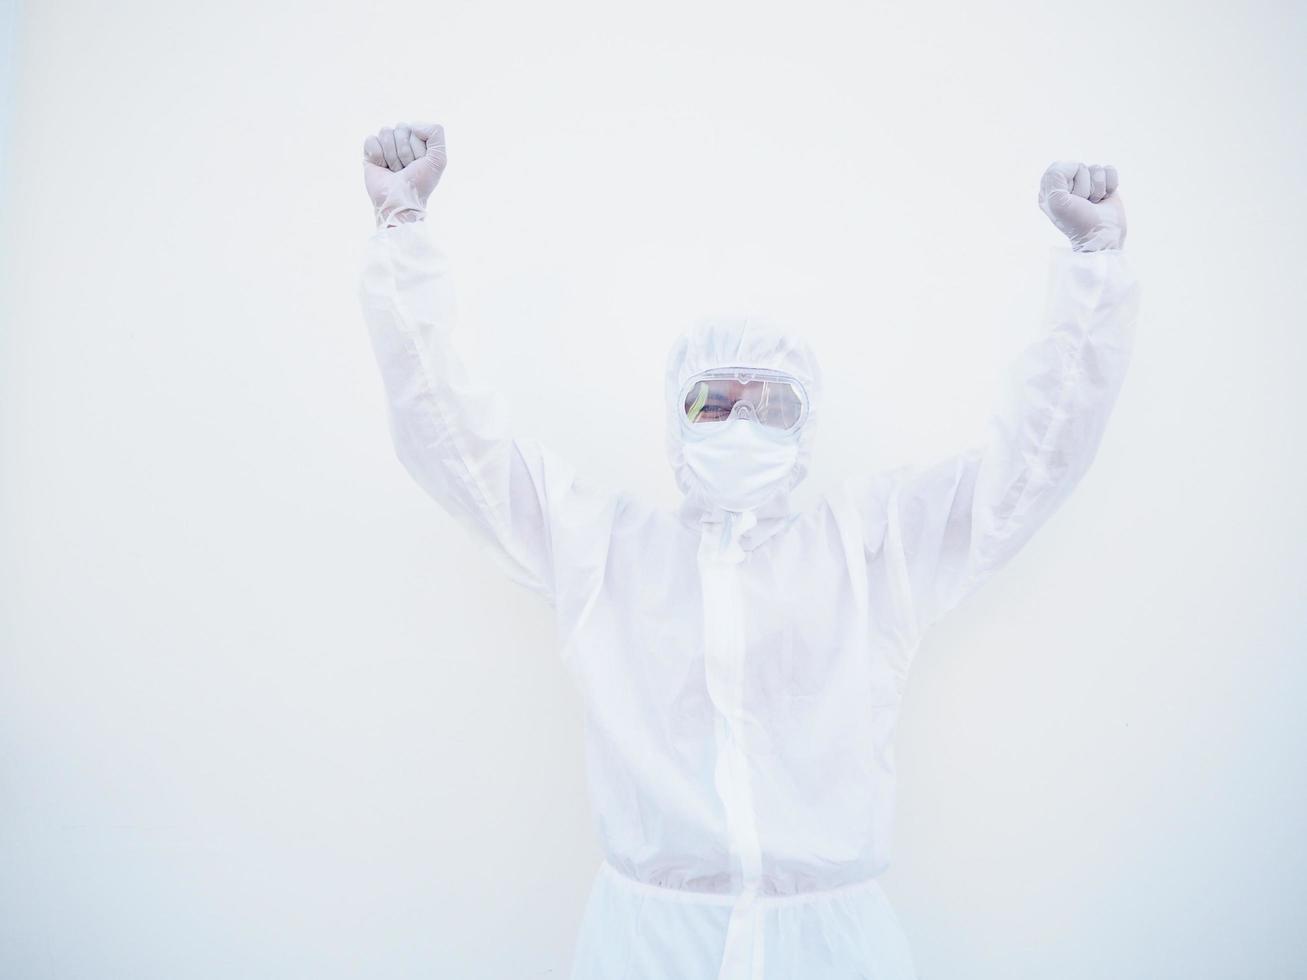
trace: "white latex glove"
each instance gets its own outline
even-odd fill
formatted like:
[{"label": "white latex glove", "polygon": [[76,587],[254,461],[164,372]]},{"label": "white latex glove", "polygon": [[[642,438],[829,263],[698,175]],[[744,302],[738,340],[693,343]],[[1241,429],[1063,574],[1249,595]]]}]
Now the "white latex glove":
[{"label": "white latex glove", "polygon": [[394,128],[383,127],[376,136],[367,136],[364,145],[364,171],[365,185],[373,203],[378,227],[387,227],[424,219],[427,198],[439,182],[447,161],[444,132],[440,124],[415,123],[411,125],[399,122]]},{"label": "white latex glove", "polygon": [[1094,251],[1122,247],[1126,233],[1126,219],[1123,204],[1117,192],[1118,178],[1116,169],[1111,166],[1088,165],[1072,161],[1058,161],[1049,166],[1040,181],[1039,205],[1056,227],[1066,235],[1074,251]]}]

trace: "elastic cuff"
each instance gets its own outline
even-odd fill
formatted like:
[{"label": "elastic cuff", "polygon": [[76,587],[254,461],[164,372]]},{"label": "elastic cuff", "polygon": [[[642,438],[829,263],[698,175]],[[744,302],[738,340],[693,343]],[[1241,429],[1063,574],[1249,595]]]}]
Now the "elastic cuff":
[{"label": "elastic cuff", "polygon": [[1123,245],[1123,236],[1118,228],[1099,228],[1091,235],[1082,241],[1070,240],[1071,248],[1077,252],[1092,252],[1114,250],[1120,250]]},{"label": "elastic cuff", "polygon": [[376,215],[377,228],[390,227],[395,227],[402,224],[410,224],[426,220],[426,211],[418,209],[400,209],[384,214],[380,213]]}]

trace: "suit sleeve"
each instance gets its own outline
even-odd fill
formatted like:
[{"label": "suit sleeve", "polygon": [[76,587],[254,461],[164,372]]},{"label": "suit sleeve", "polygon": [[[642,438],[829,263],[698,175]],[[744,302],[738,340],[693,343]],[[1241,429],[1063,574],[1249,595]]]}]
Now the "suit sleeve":
[{"label": "suit sleeve", "polygon": [[509,434],[507,404],[499,394],[468,379],[454,343],[453,300],[446,258],[432,240],[424,221],[380,229],[367,244],[359,295],[387,397],[391,435],[398,458],[424,491],[484,543],[513,580],[541,595],[556,606],[575,576],[569,565],[601,555],[619,502],[616,494],[577,479],[573,468],[540,443]]},{"label": "suit sleeve", "polygon": [[1010,363],[982,437],[968,449],[930,465],[897,469],[876,482],[884,515],[884,556],[905,641],[912,648],[923,632],[1010,560],[1068,497],[1094,459],[1125,376],[1132,349],[1139,289],[1121,250],[1080,253],[1058,248],[1054,255],[1046,317],[1040,335]]}]

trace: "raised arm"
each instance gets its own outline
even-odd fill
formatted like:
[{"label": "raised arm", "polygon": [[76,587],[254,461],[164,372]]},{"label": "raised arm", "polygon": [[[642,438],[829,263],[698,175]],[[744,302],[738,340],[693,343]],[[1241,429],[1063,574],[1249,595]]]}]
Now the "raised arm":
[{"label": "raised arm", "polygon": [[428,234],[425,206],[443,171],[446,159],[443,129],[437,125],[399,125],[367,138],[364,149],[365,182],[376,211],[378,229],[367,245],[360,298],[388,398],[391,433],[397,455],[418,484],[446,510],[488,544],[513,579],[556,603],[589,559],[606,538],[618,503],[613,495],[577,480],[571,467],[539,443],[509,435],[507,406],[497,393],[474,385],[466,376],[454,345],[453,303],[446,260]]},{"label": "raised arm", "polygon": [[1126,223],[1113,169],[1058,162],[1048,169],[1041,184],[1040,205],[1072,244],[1054,255],[1047,319],[1040,336],[1011,363],[983,436],[969,449],[929,466],[896,469],[875,482],[884,519],[884,553],[909,649],[922,632],[1009,560],[1070,494],[1096,454],[1129,364],[1139,290],[1121,252]]}]

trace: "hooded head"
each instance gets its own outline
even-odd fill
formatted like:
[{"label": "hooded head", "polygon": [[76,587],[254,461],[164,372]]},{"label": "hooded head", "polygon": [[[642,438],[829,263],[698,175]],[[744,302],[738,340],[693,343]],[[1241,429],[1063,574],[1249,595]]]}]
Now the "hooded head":
[{"label": "hooded head", "polygon": [[[768,515],[785,513],[790,492],[807,475],[820,399],[820,371],[809,346],[801,339],[755,317],[733,316],[701,319],[671,347],[666,370],[666,443],[670,462],[687,505],[696,510],[753,511]],[[757,369],[789,375],[802,390],[806,403],[803,421],[795,431],[781,432],[744,417],[709,425],[692,425],[686,418],[684,398],[690,381],[701,372],[723,368]]]}]

